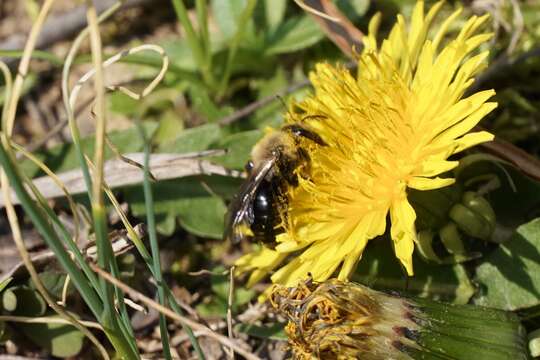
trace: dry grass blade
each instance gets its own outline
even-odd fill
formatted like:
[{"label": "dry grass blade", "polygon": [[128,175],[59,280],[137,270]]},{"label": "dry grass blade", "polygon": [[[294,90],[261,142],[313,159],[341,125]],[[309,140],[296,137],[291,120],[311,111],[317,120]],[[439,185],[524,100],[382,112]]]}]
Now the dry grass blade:
[{"label": "dry grass blade", "polygon": [[508,161],[518,168],[522,173],[540,182],[540,160],[521,149],[513,144],[501,139],[495,139],[494,141],[485,143],[480,145],[483,149],[501,159]]},{"label": "dry grass blade", "polygon": [[[153,80],[139,93],[137,93],[123,86],[113,85],[107,86],[108,91],[119,91],[134,99],[139,100],[148,95],[162,80],[167,70],[169,64],[169,60],[165,53],[164,49],[159,46],[150,44],[144,44],[119,53],[109,58],[102,63],[103,70],[129,55],[144,51],[151,51],[156,53],[162,58],[162,66],[159,72]],[[95,67],[81,77],[73,88],[69,100],[70,105],[73,110],[80,91],[82,87],[86,82],[97,74]]]},{"label": "dry grass blade", "polygon": [[[216,150],[189,154],[152,154],[150,170],[157,180],[163,180],[203,174],[211,174],[225,176],[241,177],[241,173],[237,171],[231,171],[222,166],[214,164],[206,160],[199,159],[199,157],[212,155],[220,151]],[[104,170],[104,181],[110,188],[114,188],[142,183],[144,176],[142,170],[120,159],[105,161]],[[81,169],[77,169],[57,174],[57,178],[64,183],[65,189],[72,195],[86,192],[86,187]],[[65,193],[50,176],[43,176],[32,181],[45,198],[49,199],[64,196]],[[142,163],[144,153],[131,153],[123,156],[135,162]],[[6,206],[4,197],[0,195],[0,207]],[[17,205],[18,201],[13,193],[13,203]]]},{"label": "dry grass blade", "polygon": [[[72,324],[72,322],[62,318],[49,316],[45,317],[28,317],[24,316],[4,315],[0,315],[0,321],[5,322],[35,323],[44,323],[49,324],[53,323],[58,324]],[[88,328],[92,328],[97,329],[103,331],[103,327],[98,323],[91,321],[78,320],[80,324]]]},{"label": "dry grass blade", "polygon": [[346,16],[342,14],[340,10],[330,0],[305,0],[301,1],[294,1],[305,10],[310,13],[319,24],[330,40],[336,44],[342,51],[345,54],[353,59],[357,57],[357,53],[361,52],[363,45],[363,33],[350,22]]},{"label": "dry grass blade", "polygon": [[235,342],[224,336],[216,333],[209,328],[195,321],[180,315],[154,301],[141,293],[115,278],[95,265],[91,264],[93,270],[107,281],[116,286],[136,301],[143,303],[149,307],[155,309],[171,319],[187,325],[196,331],[200,331],[201,335],[207,336],[217,341],[224,346],[231,348],[238,354],[249,360],[261,360],[259,357],[251,353],[247,350],[239,346]]}]

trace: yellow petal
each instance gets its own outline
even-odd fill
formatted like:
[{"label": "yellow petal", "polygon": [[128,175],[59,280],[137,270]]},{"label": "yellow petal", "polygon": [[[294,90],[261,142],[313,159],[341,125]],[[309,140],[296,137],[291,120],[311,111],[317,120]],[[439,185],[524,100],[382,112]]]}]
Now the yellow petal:
[{"label": "yellow petal", "polygon": [[390,212],[392,224],[391,229],[391,235],[394,245],[396,255],[406,270],[408,275],[412,277],[413,273],[412,255],[414,248],[414,244],[416,241],[416,232],[414,224],[416,217],[416,213],[405,197],[404,199],[393,202]]},{"label": "yellow petal", "polygon": [[415,176],[426,177],[431,177],[436,176],[453,169],[459,165],[459,161],[434,160],[426,160],[421,163],[421,168],[418,172],[414,174]]},{"label": "yellow petal", "polygon": [[454,153],[458,153],[468,148],[472,147],[481,143],[492,141],[494,139],[494,135],[486,131],[481,131],[479,132],[469,133],[454,141],[454,143],[456,146]]},{"label": "yellow petal", "polygon": [[437,177],[435,178],[413,177],[408,183],[408,187],[419,190],[431,190],[440,188],[445,187],[451,185],[455,182],[455,179],[449,178],[441,178]]}]

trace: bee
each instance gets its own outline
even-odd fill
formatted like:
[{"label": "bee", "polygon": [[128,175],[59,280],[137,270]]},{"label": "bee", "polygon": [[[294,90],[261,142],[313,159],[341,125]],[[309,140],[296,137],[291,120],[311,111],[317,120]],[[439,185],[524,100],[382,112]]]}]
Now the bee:
[{"label": "bee", "polygon": [[310,158],[307,151],[302,146],[304,138],[319,146],[326,146],[326,144],[318,134],[299,123],[284,126],[279,130],[266,135],[252,149],[251,158],[245,166],[248,176],[229,206],[225,221],[225,238],[236,244],[244,239],[260,241],[268,245],[274,245],[276,235],[283,232],[282,221],[282,216],[285,212],[288,203],[287,190],[289,186],[298,186],[298,176],[309,178]]}]

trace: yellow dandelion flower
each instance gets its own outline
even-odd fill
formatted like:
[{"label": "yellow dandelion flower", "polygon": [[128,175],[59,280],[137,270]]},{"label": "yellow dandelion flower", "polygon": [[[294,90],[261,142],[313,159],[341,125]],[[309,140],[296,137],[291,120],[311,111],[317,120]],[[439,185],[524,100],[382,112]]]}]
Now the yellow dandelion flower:
[{"label": "yellow dandelion flower", "polygon": [[313,95],[295,106],[295,110],[288,115],[287,122],[303,121],[320,135],[329,146],[309,148],[311,174],[309,179],[300,179],[300,185],[290,189],[285,233],[278,235],[276,250],[265,248],[242,257],[237,263],[240,271],[253,271],[249,283],[254,283],[276,268],[292,253],[299,255],[272,274],[272,282],[291,286],[310,273],[315,281],[323,281],[338,271],[338,279],[347,279],[356,266],[368,241],[384,233],[388,213],[395,254],[409,275],[413,275],[412,255],[416,241],[415,212],[407,198],[407,189],[429,190],[451,185],[454,179],[437,177],[456,167],[458,161],[447,161],[448,157],[474,145],[492,140],[494,135],[484,131],[467,134],[482,118],[496,107],[496,103],[486,101],[494,95],[494,90],[482,91],[462,99],[467,88],[472,84],[474,76],[485,67],[488,51],[472,54],[492,34],[476,34],[480,26],[486,22],[487,16],[470,18],[455,37],[442,44],[450,25],[461,14],[459,9],[445,20],[432,36],[427,36],[431,23],[443,4],[439,1],[425,15],[423,2],[419,1],[413,11],[411,24],[407,27],[403,17],[398,15],[396,24],[379,48],[375,38],[380,19],[377,15],[371,20],[365,46],[358,63],[358,74],[355,78],[347,69],[323,63],[317,65],[310,78],[315,91]]}]

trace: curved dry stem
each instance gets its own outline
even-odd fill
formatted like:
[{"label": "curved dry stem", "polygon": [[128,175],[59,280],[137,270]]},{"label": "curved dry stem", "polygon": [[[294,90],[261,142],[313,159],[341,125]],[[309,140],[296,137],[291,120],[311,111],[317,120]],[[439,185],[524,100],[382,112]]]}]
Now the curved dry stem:
[{"label": "curved dry stem", "polygon": [[[163,78],[169,66],[169,59],[162,47],[152,44],[144,44],[125,51],[123,51],[114,55],[101,64],[104,69],[114,64],[126,56],[143,51],[152,51],[157,53],[162,59],[162,66],[159,72],[153,80],[139,93],[133,91],[123,86],[110,85],[110,86],[105,87],[112,92],[117,90],[136,100],[142,99],[155,89],[155,88]],[[73,88],[69,98],[69,104],[72,109],[75,105],[79,93],[83,85],[90,79],[96,75],[96,68],[93,68],[83,75],[77,82]]]}]

